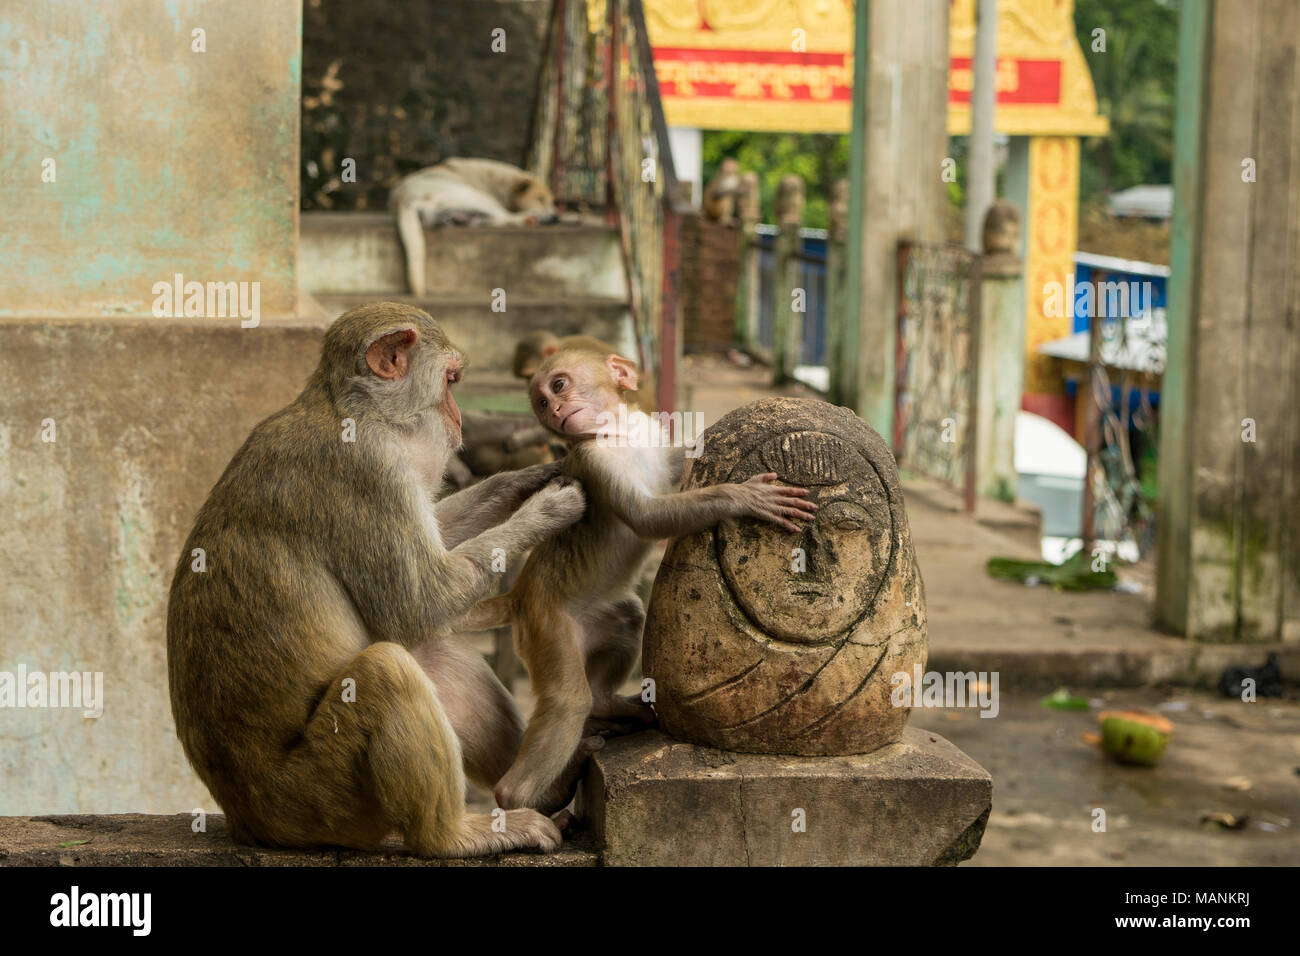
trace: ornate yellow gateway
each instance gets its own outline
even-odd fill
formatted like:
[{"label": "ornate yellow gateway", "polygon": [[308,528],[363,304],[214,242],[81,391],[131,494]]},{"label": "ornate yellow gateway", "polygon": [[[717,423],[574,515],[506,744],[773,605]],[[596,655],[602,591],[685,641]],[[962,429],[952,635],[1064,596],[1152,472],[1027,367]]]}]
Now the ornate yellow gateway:
[{"label": "ornate yellow gateway", "polygon": [[[853,76],[854,0],[643,0],[668,124],[703,129],[844,133],[850,131]],[[1042,289],[1049,282],[1067,283],[1077,238],[1080,137],[1107,134],[1108,121],[1098,114],[1090,73],[1075,36],[1072,0],[999,0],[996,128],[1012,137],[1005,193],[1025,211],[1025,269],[1027,292],[1027,393],[1059,392],[1061,381],[1050,360],[1037,355],[1036,346],[1071,333],[1071,318],[1044,315]],[[949,134],[969,133],[976,0],[950,0]]]}]

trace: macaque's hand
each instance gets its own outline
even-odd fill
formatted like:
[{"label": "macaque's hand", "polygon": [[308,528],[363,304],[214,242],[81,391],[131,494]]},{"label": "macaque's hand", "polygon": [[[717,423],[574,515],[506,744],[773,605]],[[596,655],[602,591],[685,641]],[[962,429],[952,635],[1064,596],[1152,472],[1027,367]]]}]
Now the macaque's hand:
[{"label": "macaque's hand", "polygon": [[798,532],[802,529],[795,521],[809,521],[818,507],[816,503],[806,500],[809,489],[778,484],[778,475],[774,473],[764,473],[753,476],[745,482],[732,485],[743,507],[742,515],[772,522],[789,531]]},{"label": "macaque's hand", "polygon": [[[540,521],[542,529],[549,532],[558,531],[574,523],[584,514],[586,507],[586,498],[580,483],[572,477],[557,475],[544,487],[532,495],[516,513],[514,520]],[[546,468],[552,465],[541,465],[534,468]]]},{"label": "macaque's hand", "polygon": [[518,493],[521,502],[549,484],[561,475],[561,464],[557,462],[550,462],[531,466],[515,471],[512,475],[515,481],[515,489]]}]

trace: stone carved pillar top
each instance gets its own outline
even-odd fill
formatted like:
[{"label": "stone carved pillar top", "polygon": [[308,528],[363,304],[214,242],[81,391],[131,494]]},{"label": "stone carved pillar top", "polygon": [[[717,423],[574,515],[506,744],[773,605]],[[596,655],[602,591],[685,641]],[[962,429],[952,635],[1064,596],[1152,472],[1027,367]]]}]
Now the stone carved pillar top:
[{"label": "stone carved pillar top", "polygon": [[792,174],[783,177],[780,181],[776,198],[776,215],[780,229],[799,228],[803,221],[805,198],[805,184],[801,177]]},{"label": "stone carved pillar top", "polygon": [[656,683],[656,706],[664,729],[681,740],[739,751],[812,755],[864,753],[899,739],[906,721],[907,707],[894,706],[892,675],[925,663],[926,625],[923,590],[913,551],[894,458],[880,436],[849,411],[814,399],[764,399],[732,412],[703,434],[703,453],[694,462],[684,487],[702,487],[775,471],[787,483],[807,486],[820,507],[815,521],[798,534],[752,520],[729,523],[671,542],[656,580],[645,629],[644,670]]},{"label": "stone carved pillar top", "polygon": [[1020,244],[1020,210],[1014,203],[1005,199],[997,199],[989,206],[983,222],[982,241],[984,257],[984,271],[987,276],[1008,277],[1019,275],[1023,267],[1019,254]]}]

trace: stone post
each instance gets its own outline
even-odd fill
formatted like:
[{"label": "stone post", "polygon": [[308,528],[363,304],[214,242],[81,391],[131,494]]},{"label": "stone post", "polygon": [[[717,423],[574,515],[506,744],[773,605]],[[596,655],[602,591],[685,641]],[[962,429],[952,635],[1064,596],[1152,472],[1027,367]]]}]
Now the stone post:
[{"label": "stone post", "polygon": [[805,197],[803,180],[794,174],[781,178],[776,203],[778,226],[774,264],[772,374],[772,382],[779,385],[791,379],[794,368],[801,355],[802,331],[802,313],[795,310],[795,291],[799,284],[800,229],[802,225]]},{"label": "stone post", "polygon": [[756,228],[760,217],[760,196],[758,174],[752,171],[742,172],[740,189],[737,199],[737,212],[740,223],[738,238],[739,245],[735,335],[737,346],[743,351],[753,351],[758,341],[759,259]]},{"label": "stone post", "polygon": [[835,404],[845,404],[846,380],[852,371],[852,365],[846,360],[845,327],[853,313],[847,298],[847,245],[849,222],[849,183],[847,178],[841,178],[832,185],[829,208],[829,223],[826,258],[826,311],[828,340],[829,398]]},{"label": "stone post", "polygon": [[1014,503],[1017,485],[1014,457],[1014,436],[1016,416],[1020,408],[1024,377],[1023,341],[1025,324],[1023,262],[1020,256],[1020,213],[1014,203],[999,199],[990,206],[984,218],[982,240],[984,253],[980,297],[978,393],[976,399],[976,495]]}]

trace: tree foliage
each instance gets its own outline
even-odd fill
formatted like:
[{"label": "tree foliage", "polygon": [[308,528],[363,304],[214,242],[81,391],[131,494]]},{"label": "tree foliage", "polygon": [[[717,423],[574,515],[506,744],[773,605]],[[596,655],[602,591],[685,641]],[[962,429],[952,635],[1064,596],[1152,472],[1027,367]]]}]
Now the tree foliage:
[{"label": "tree foliage", "polygon": [[759,174],[761,205],[760,219],[765,222],[774,222],[774,203],[778,185],[784,175],[797,174],[804,180],[806,197],[804,226],[826,229],[830,188],[836,180],[847,175],[851,138],[846,134],[764,133],[728,130],[704,132],[702,145],[703,177],[706,184],[724,158],[734,157],[745,171],[755,171]]},{"label": "tree foliage", "polygon": [[1178,15],[1175,0],[1075,0],[1075,31],[1091,72],[1101,112],[1110,119],[1110,136],[1086,139],[1081,174],[1081,197],[1085,202],[1142,183],[1162,184],[1172,182],[1173,133],[1178,41]]}]

